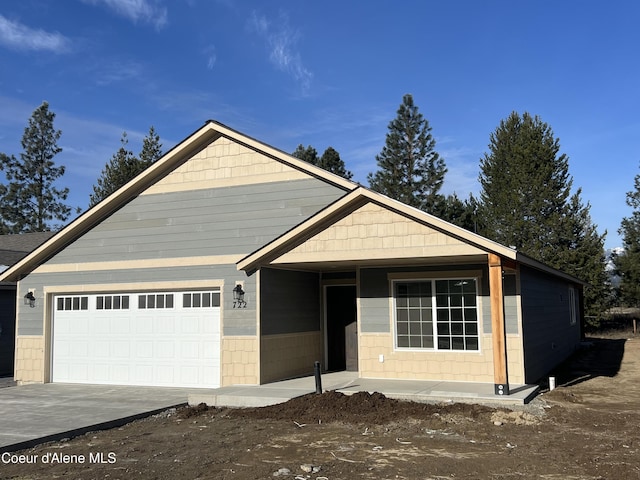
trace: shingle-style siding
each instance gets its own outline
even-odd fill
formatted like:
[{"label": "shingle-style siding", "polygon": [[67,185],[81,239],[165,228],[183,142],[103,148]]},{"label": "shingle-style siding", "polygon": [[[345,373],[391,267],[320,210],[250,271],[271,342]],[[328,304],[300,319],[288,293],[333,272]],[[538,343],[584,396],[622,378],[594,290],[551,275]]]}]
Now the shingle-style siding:
[{"label": "shingle-style siding", "polygon": [[315,179],[302,180],[176,192],[139,196],[51,259],[48,264],[131,260],[156,258],[238,254],[238,259],[277,237],[344,194],[344,191]]},{"label": "shingle-style siding", "polygon": [[522,298],[522,303],[524,358],[526,376],[525,381],[531,383],[537,381],[574,352],[580,341],[580,324],[579,319],[574,326],[570,324],[570,304],[569,289],[571,284],[566,281],[523,266],[520,270],[520,279]]},{"label": "shingle-style siding", "polygon": [[316,331],[320,331],[321,323],[321,313],[320,278],[318,273],[311,272],[291,271],[263,268],[260,273],[261,297],[261,335],[273,335]]}]

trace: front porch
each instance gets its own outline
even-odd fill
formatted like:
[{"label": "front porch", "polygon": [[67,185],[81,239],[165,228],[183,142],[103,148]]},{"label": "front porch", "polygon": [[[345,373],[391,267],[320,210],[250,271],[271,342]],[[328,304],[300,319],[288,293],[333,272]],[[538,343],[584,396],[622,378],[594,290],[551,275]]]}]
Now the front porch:
[{"label": "front porch", "polygon": [[[505,406],[514,406],[528,404],[537,394],[539,389],[538,385],[511,385],[510,395],[498,396],[494,393],[494,383],[383,379],[359,378],[357,372],[343,371],[321,375],[323,391],[334,390],[349,395],[359,392],[379,392],[390,398],[428,403],[447,402],[469,403]],[[205,404],[217,407],[259,407],[283,403],[291,399],[316,391],[314,375],[260,385],[237,385],[199,391],[191,393],[188,398],[189,405]]]}]

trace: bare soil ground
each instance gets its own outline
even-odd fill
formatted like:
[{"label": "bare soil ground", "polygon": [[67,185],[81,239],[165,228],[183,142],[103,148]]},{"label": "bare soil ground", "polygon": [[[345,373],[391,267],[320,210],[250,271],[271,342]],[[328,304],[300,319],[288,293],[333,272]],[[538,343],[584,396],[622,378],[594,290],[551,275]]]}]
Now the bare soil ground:
[{"label": "bare soil ground", "polygon": [[47,444],[14,454],[35,462],[23,465],[6,458],[0,464],[0,477],[14,479],[133,479],[304,479],[331,480],[361,478],[368,479],[640,479],[640,338],[592,338],[593,348],[579,352],[557,372],[559,388],[543,394],[527,406],[511,410],[464,404],[423,404],[395,401],[382,395],[361,393],[350,397],[334,392],[305,396],[277,406],[255,409],[211,409],[203,406],[170,411],[111,430],[91,433],[66,441]]}]

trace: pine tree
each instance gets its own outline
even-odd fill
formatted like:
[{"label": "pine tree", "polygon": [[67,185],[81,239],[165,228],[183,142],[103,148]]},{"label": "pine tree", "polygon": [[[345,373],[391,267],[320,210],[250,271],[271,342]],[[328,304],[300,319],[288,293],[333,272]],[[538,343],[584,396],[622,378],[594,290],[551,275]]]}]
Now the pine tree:
[{"label": "pine tree", "polygon": [[155,128],[151,126],[147,135],[143,140],[142,148],[139,157],[141,171],[157,161],[163,154],[162,149],[162,145],[160,142],[160,136],[156,133]]},{"label": "pine tree", "polygon": [[481,218],[484,228],[482,234],[500,243],[514,247],[541,261],[549,263],[555,255],[554,231],[559,224],[571,189],[572,181],[568,172],[568,159],[565,154],[559,155],[559,140],[553,137],[552,129],[538,118],[525,113],[521,116],[514,111],[507,119],[502,121],[490,138],[489,152],[480,162],[481,206]]},{"label": "pine tree", "polygon": [[347,170],[344,162],[337,151],[332,147],[328,147],[324,152],[320,158],[317,165],[326,170],[349,180],[353,177],[353,173]]},{"label": "pine tree", "polygon": [[353,174],[347,170],[344,162],[340,157],[339,153],[332,147],[328,147],[323,154],[322,157],[318,157],[317,150],[310,145],[305,148],[301,143],[291,155],[313,165],[318,166],[330,172],[349,180],[352,178]]},{"label": "pine tree", "polygon": [[299,144],[295,151],[291,155],[299,159],[307,162],[313,165],[318,165],[319,159],[316,149],[309,145],[305,148],[302,144]]},{"label": "pine tree", "polygon": [[24,132],[21,143],[23,150],[18,161],[13,155],[0,154],[0,170],[4,171],[8,183],[0,186],[0,219],[2,233],[41,232],[59,228],[62,224],[50,224],[52,220],[64,222],[69,218],[72,208],[64,203],[68,196],[69,188],[60,189],[54,186],[57,179],[65,174],[65,166],[55,166],[53,158],[63,150],[57,144],[62,132],[54,128],[55,113],[50,111],[48,103],[44,101],[33,113]]},{"label": "pine tree", "polygon": [[634,186],[635,190],[627,192],[626,199],[626,204],[633,209],[630,217],[626,217],[622,220],[619,232],[622,236],[623,244],[623,251],[614,257],[616,272],[621,278],[619,289],[620,302],[624,305],[630,307],[640,307],[640,174],[635,176],[634,181]]},{"label": "pine tree", "polygon": [[602,313],[609,297],[607,277],[605,269],[604,240],[606,234],[600,235],[589,214],[590,204],[582,204],[580,188],[571,196],[572,178],[569,174],[568,156],[560,153],[559,140],[554,137],[552,129],[538,117],[514,112],[502,122],[490,138],[489,153],[485,154],[480,164],[480,221],[482,234],[502,244],[512,246],[525,254],[587,282],[591,285],[585,289],[585,305],[587,315],[597,316]]},{"label": "pine tree", "polygon": [[92,207],[117,190],[144,170],[156,161],[162,156],[162,146],[159,136],[151,126],[148,135],[143,139],[143,143],[139,158],[136,157],[132,151],[128,149],[128,140],[127,133],[123,132],[121,139],[121,146],[108,163],[104,167],[101,174],[93,188],[93,192],[90,196],[89,206]]},{"label": "pine tree", "polygon": [[435,150],[435,140],[431,134],[431,128],[416,106],[411,95],[406,94],[397,112],[397,117],[389,124],[385,145],[380,154],[376,156],[378,171],[367,176],[371,189],[407,204],[431,213],[437,210],[444,197],[438,193],[442,185],[447,171],[444,161]]}]

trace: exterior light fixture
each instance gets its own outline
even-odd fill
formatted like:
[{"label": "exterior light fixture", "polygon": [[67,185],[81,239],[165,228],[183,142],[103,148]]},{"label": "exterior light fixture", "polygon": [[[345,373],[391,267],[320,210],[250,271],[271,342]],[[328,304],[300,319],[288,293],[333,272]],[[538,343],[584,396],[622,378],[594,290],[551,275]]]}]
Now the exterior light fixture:
[{"label": "exterior light fixture", "polygon": [[244,299],[245,292],[244,291],[241,284],[236,284],[233,290],[233,308],[246,308],[247,303]]},{"label": "exterior light fixture", "polygon": [[29,291],[24,297],[24,305],[27,305],[34,309],[36,303],[36,299],[33,292]]}]

